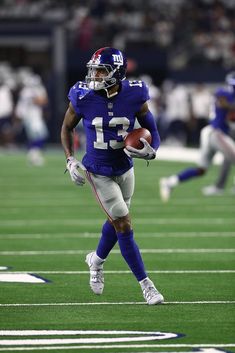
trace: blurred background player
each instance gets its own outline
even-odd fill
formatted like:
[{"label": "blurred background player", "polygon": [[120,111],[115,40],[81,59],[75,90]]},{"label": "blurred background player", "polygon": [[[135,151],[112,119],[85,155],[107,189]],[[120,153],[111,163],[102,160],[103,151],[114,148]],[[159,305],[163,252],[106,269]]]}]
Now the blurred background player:
[{"label": "blurred background player", "polygon": [[[85,179],[77,168],[84,171],[87,179],[90,183],[98,201],[104,211],[108,219],[103,225],[101,237],[96,251],[89,253],[85,258],[90,270],[90,287],[95,294],[102,294],[104,286],[103,264],[117,241],[122,255],[129,267],[140,284],[146,302],[151,305],[163,302],[163,298],[147,275],[139,249],[134,238],[129,209],[134,190],[134,173],[132,157],[148,160],[155,158],[156,151],[160,144],[160,140],[154,118],[148,107],[147,102],[149,98],[148,89],[143,81],[129,81],[125,79],[127,64],[127,60],[121,51],[113,48],[105,47],[96,51],[87,65],[88,71],[86,82],[77,82],[70,90],[69,95],[70,103],[63,122],[61,133],[61,138],[67,161],[67,167],[72,179],[77,185],[85,184]],[[136,118],[141,126],[145,127],[151,132],[152,138],[151,146],[143,139],[143,148],[139,150],[127,147],[124,151],[124,138],[128,132],[133,130]],[[81,119],[83,121],[86,137],[86,153],[81,163],[75,159],[73,147],[73,131]]]},{"label": "blurred background player", "polygon": [[200,137],[200,159],[197,167],[193,168],[188,168],[179,173],[166,178],[161,178],[159,182],[160,190],[160,196],[163,202],[167,202],[170,197],[172,189],[176,187],[180,183],[196,177],[204,175],[207,171],[212,159],[216,152],[221,152],[224,158],[234,164],[235,162],[235,143],[232,138],[228,135],[230,130],[229,124],[235,121],[235,72],[232,72],[226,76],[226,83],[230,86],[227,88],[219,88],[215,93],[214,116],[209,125],[202,129]]},{"label": "blurred background player", "polygon": [[[206,186],[202,190],[203,195],[208,196],[212,196],[221,195],[223,194],[231,171],[232,163],[228,160],[224,158],[219,171],[219,174],[214,184]],[[233,122],[230,135],[235,141],[235,132],[234,125],[235,125]],[[231,194],[235,194],[235,178],[233,182],[234,185],[231,190]]]},{"label": "blurred background player", "polygon": [[40,166],[44,164],[43,148],[48,137],[48,130],[46,124],[44,120],[44,109],[48,103],[48,99],[46,90],[42,83],[40,76],[32,73],[26,73],[22,79],[22,87],[21,87],[16,105],[15,112],[16,117],[22,122],[27,137],[28,149],[28,160],[31,164],[36,166]]},{"label": "blurred background player", "polygon": [[12,93],[10,88],[7,84],[5,80],[5,78],[1,69],[5,70],[3,65],[0,68],[0,146],[5,147],[10,147],[12,144],[14,139],[13,135],[12,126],[12,118],[13,110],[14,106]]}]

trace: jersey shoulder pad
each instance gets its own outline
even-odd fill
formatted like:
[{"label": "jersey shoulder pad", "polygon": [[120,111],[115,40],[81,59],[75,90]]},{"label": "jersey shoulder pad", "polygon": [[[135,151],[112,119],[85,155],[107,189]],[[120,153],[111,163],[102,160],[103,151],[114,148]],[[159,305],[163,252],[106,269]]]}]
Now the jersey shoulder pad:
[{"label": "jersey shoulder pad", "polygon": [[140,97],[142,99],[140,100],[144,102],[148,100],[149,100],[149,90],[147,86],[144,81],[138,80],[125,80],[127,81],[126,84],[129,88],[129,90],[133,92],[135,95]]},{"label": "jersey shoulder pad", "polygon": [[73,107],[78,115],[80,112],[80,104],[85,97],[87,96],[90,91],[88,88],[86,83],[81,81],[78,81],[76,84],[71,87],[69,92],[68,97],[73,106]]},{"label": "jersey shoulder pad", "polygon": [[69,92],[69,98],[71,94],[72,95],[76,95],[77,99],[82,99],[90,92],[89,88],[88,88],[86,83],[82,81],[78,81],[75,85],[72,86]]}]

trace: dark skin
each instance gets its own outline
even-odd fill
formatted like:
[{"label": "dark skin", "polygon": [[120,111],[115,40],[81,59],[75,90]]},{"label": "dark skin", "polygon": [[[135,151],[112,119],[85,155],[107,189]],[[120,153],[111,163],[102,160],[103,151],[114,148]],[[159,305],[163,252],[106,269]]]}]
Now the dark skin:
[{"label": "dark skin", "polygon": [[[77,116],[75,110],[70,102],[64,117],[64,119],[61,131],[61,140],[63,148],[65,153],[66,159],[74,155],[73,142],[73,135],[74,129],[77,125],[81,119]],[[130,231],[132,229],[131,222],[130,214],[129,213],[125,216],[119,218],[115,220],[109,220],[112,224],[117,232],[125,233]],[[148,111],[148,105],[146,101],[142,106],[139,112],[136,113],[137,119],[141,119],[145,116]],[[116,85],[106,90],[108,91],[108,96],[112,96],[118,93],[119,85]],[[98,69],[97,74],[99,75]]]}]

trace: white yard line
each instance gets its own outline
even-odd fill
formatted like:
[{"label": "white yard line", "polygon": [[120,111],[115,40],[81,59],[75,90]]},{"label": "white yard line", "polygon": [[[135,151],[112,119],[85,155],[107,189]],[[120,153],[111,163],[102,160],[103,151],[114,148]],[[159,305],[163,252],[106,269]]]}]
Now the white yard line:
[{"label": "white yard line", "polygon": [[[0,235],[0,240],[3,239],[50,239],[65,238],[63,239],[72,238],[100,238],[100,233],[81,232],[75,233],[55,233],[57,234],[49,233],[34,233],[30,234],[24,233],[14,233],[16,234],[4,232],[5,234]],[[167,232],[151,233],[145,232],[135,232],[135,237],[154,238],[192,238],[196,237],[197,238],[201,238],[226,237],[231,238],[235,237],[235,232]]]},{"label": "white yard line", "polygon": [[[103,349],[118,348],[169,348],[173,349],[186,348],[211,348],[211,353],[213,348],[231,348],[235,347],[235,343],[227,344],[223,343],[219,344],[203,344],[198,344],[134,344],[128,345],[124,344],[106,345],[89,345],[61,346],[55,345],[57,346],[25,347],[18,347],[4,348],[0,348],[0,351],[22,351],[45,350],[60,350],[64,349],[68,350],[79,349],[101,349],[103,352]],[[164,353],[175,353],[175,351],[171,352],[161,352]],[[146,351],[142,353],[147,353]],[[153,353],[155,352],[150,352]],[[183,352],[186,353],[188,352]]]},{"label": "white yard line", "polygon": [[[20,205],[22,203],[22,207],[34,205],[45,206],[58,206],[58,202],[61,202],[61,206],[65,204],[75,204],[79,207],[94,206],[98,207],[94,198],[83,200],[75,199],[73,198],[74,194],[61,194],[61,197],[57,195],[53,195],[53,199],[48,199],[48,192],[39,191],[41,193],[35,192],[27,192],[27,190],[22,190],[22,192],[18,192],[14,191],[11,196],[9,193],[4,206],[0,206],[0,209],[10,205],[16,206],[15,204],[18,200]],[[234,199],[233,195],[225,195],[219,197],[219,203],[215,203],[215,199],[216,198],[203,198],[203,205],[202,203],[202,199],[196,198],[186,198],[188,197],[177,199],[171,199],[171,200],[167,207],[175,207],[175,205],[194,205],[209,206],[211,205],[221,207],[230,207]],[[140,205],[140,206],[147,205],[152,205],[156,207],[163,207],[167,206],[159,202],[158,198],[154,199],[145,199],[143,194],[143,197],[139,198],[134,198],[132,203],[133,207]],[[45,205],[45,198],[47,199]],[[231,202],[227,201],[231,199]],[[217,197],[216,201],[218,201]]]},{"label": "white yard line", "polygon": [[[192,248],[186,249],[171,249],[167,248],[169,249],[141,249],[141,253],[152,254],[175,254],[179,253],[186,254],[199,254],[208,253],[212,254],[221,253],[234,253],[235,249],[234,248],[224,249],[214,249],[208,248],[190,249]],[[51,255],[76,255],[80,254],[83,255],[88,253],[92,251],[93,250],[50,250],[46,251],[40,250],[42,251],[0,251],[0,255],[5,256],[29,256],[46,255],[44,256]],[[120,254],[120,250],[116,249],[114,249],[113,251],[112,249],[112,254]]]},{"label": "white yard line", "polygon": [[[83,303],[79,302],[79,303],[74,302],[72,303],[10,303],[0,304],[0,307],[36,307],[57,306],[97,306],[116,305],[147,305],[146,302],[91,302]],[[166,302],[165,303],[160,305],[202,305],[207,304],[205,305],[216,304],[235,304],[235,300],[231,301],[217,301],[213,300],[215,301],[174,301]]]},{"label": "white yard line", "polygon": [[[148,273],[153,274],[231,274],[235,273],[235,270],[148,270]],[[79,274],[81,275],[85,274],[85,275],[89,274],[89,271],[75,271],[77,270],[71,271],[43,271],[35,269],[36,270],[20,271],[4,271],[4,273],[9,274],[31,274],[33,273],[44,274],[61,275],[59,274],[70,275],[75,275]],[[125,270],[108,270],[104,272],[106,273],[104,274],[131,274],[131,271]]]},{"label": "white yard line", "polygon": [[[6,214],[19,214],[22,212],[22,208],[25,210],[34,206],[37,206],[37,208],[45,209],[50,208],[56,209],[56,214],[63,214],[64,212],[60,204],[40,204],[35,203],[35,205],[30,204],[15,206],[7,205],[9,206],[0,206],[0,211]],[[149,215],[155,214],[156,210],[151,206],[146,206],[140,205],[136,205],[132,208],[132,212],[137,213],[145,214],[146,213]],[[222,205],[216,205],[215,204],[211,205],[203,206],[203,212],[207,211],[215,213],[221,213],[228,205],[220,206]],[[172,209],[176,210],[176,205],[172,205],[174,206],[168,204],[167,210],[161,208],[161,209],[157,208],[158,217],[161,216],[161,213],[165,215],[166,212],[170,214],[172,211]],[[91,205],[86,205],[86,210],[90,210],[88,212],[97,211],[98,207],[95,203]],[[194,204],[193,208],[194,212],[202,212],[202,207],[199,205],[195,206]],[[230,208],[225,211],[227,215],[234,213],[234,209]]]},{"label": "white yard line", "polygon": [[[182,225],[198,225],[196,224],[205,225],[224,225],[235,224],[235,218],[233,217],[231,218],[171,218],[138,218],[134,220],[134,224],[143,225],[147,224],[158,225],[162,225],[166,224],[167,225],[171,224]],[[11,227],[28,226],[53,225],[70,225],[68,226],[75,225],[99,225],[103,223],[103,218],[86,218],[88,219],[82,218],[84,219],[41,219],[29,220],[21,219],[17,220],[13,219],[9,220],[4,220],[0,221],[0,226],[5,227]]]}]

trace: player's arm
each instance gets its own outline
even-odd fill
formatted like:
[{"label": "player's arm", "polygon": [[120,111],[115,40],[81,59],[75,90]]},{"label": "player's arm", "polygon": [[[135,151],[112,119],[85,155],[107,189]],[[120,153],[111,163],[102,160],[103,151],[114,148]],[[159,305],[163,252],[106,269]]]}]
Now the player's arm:
[{"label": "player's arm", "polygon": [[231,111],[235,111],[235,103],[232,103],[228,101],[226,97],[221,95],[222,96],[217,96],[216,103],[217,106],[223,109],[226,109],[230,111],[231,109]]},{"label": "player's arm", "polygon": [[216,104],[217,106],[228,111],[227,117],[227,121],[234,122],[235,120],[235,104],[228,101],[226,97],[222,95],[217,97]]},{"label": "player's arm", "polygon": [[74,155],[73,140],[74,129],[79,122],[80,120],[77,115],[71,103],[70,103],[64,117],[64,119],[61,130],[61,140],[63,148],[65,153],[66,159]]},{"label": "player's arm", "polygon": [[142,106],[140,110],[136,115],[138,121],[141,126],[149,130],[151,134],[152,138],[151,146],[145,139],[141,138],[140,140],[143,144],[145,146],[141,149],[136,149],[130,146],[126,146],[124,150],[126,154],[130,157],[135,158],[140,158],[148,160],[154,159],[156,155],[156,151],[158,148],[160,144],[160,138],[157,129],[156,123],[154,118],[151,112],[149,111],[147,102],[145,102]]},{"label": "player's arm", "polygon": [[61,130],[61,140],[64,150],[67,162],[67,169],[69,172],[72,180],[75,184],[80,186],[84,185],[85,181],[85,179],[82,174],[79,173],[78,168],[85,170],[85,168],[80,161],[76,160],[74,156],[73,137],[74,129],[79,122],[80,120],[76,114],[76,113],[71,103],[70,103],[65,115]]},{"label": "player's arm", "polygon": [[153,115],[149,110],[147,102],[145,102],[142,106],[140,110],[136,115],[138,121],[141,126],[149,130],[151,134],[152,138],[151,146],[156,150],[157,150],[160,145],[160,137],[157,128],[156,122]]}]

